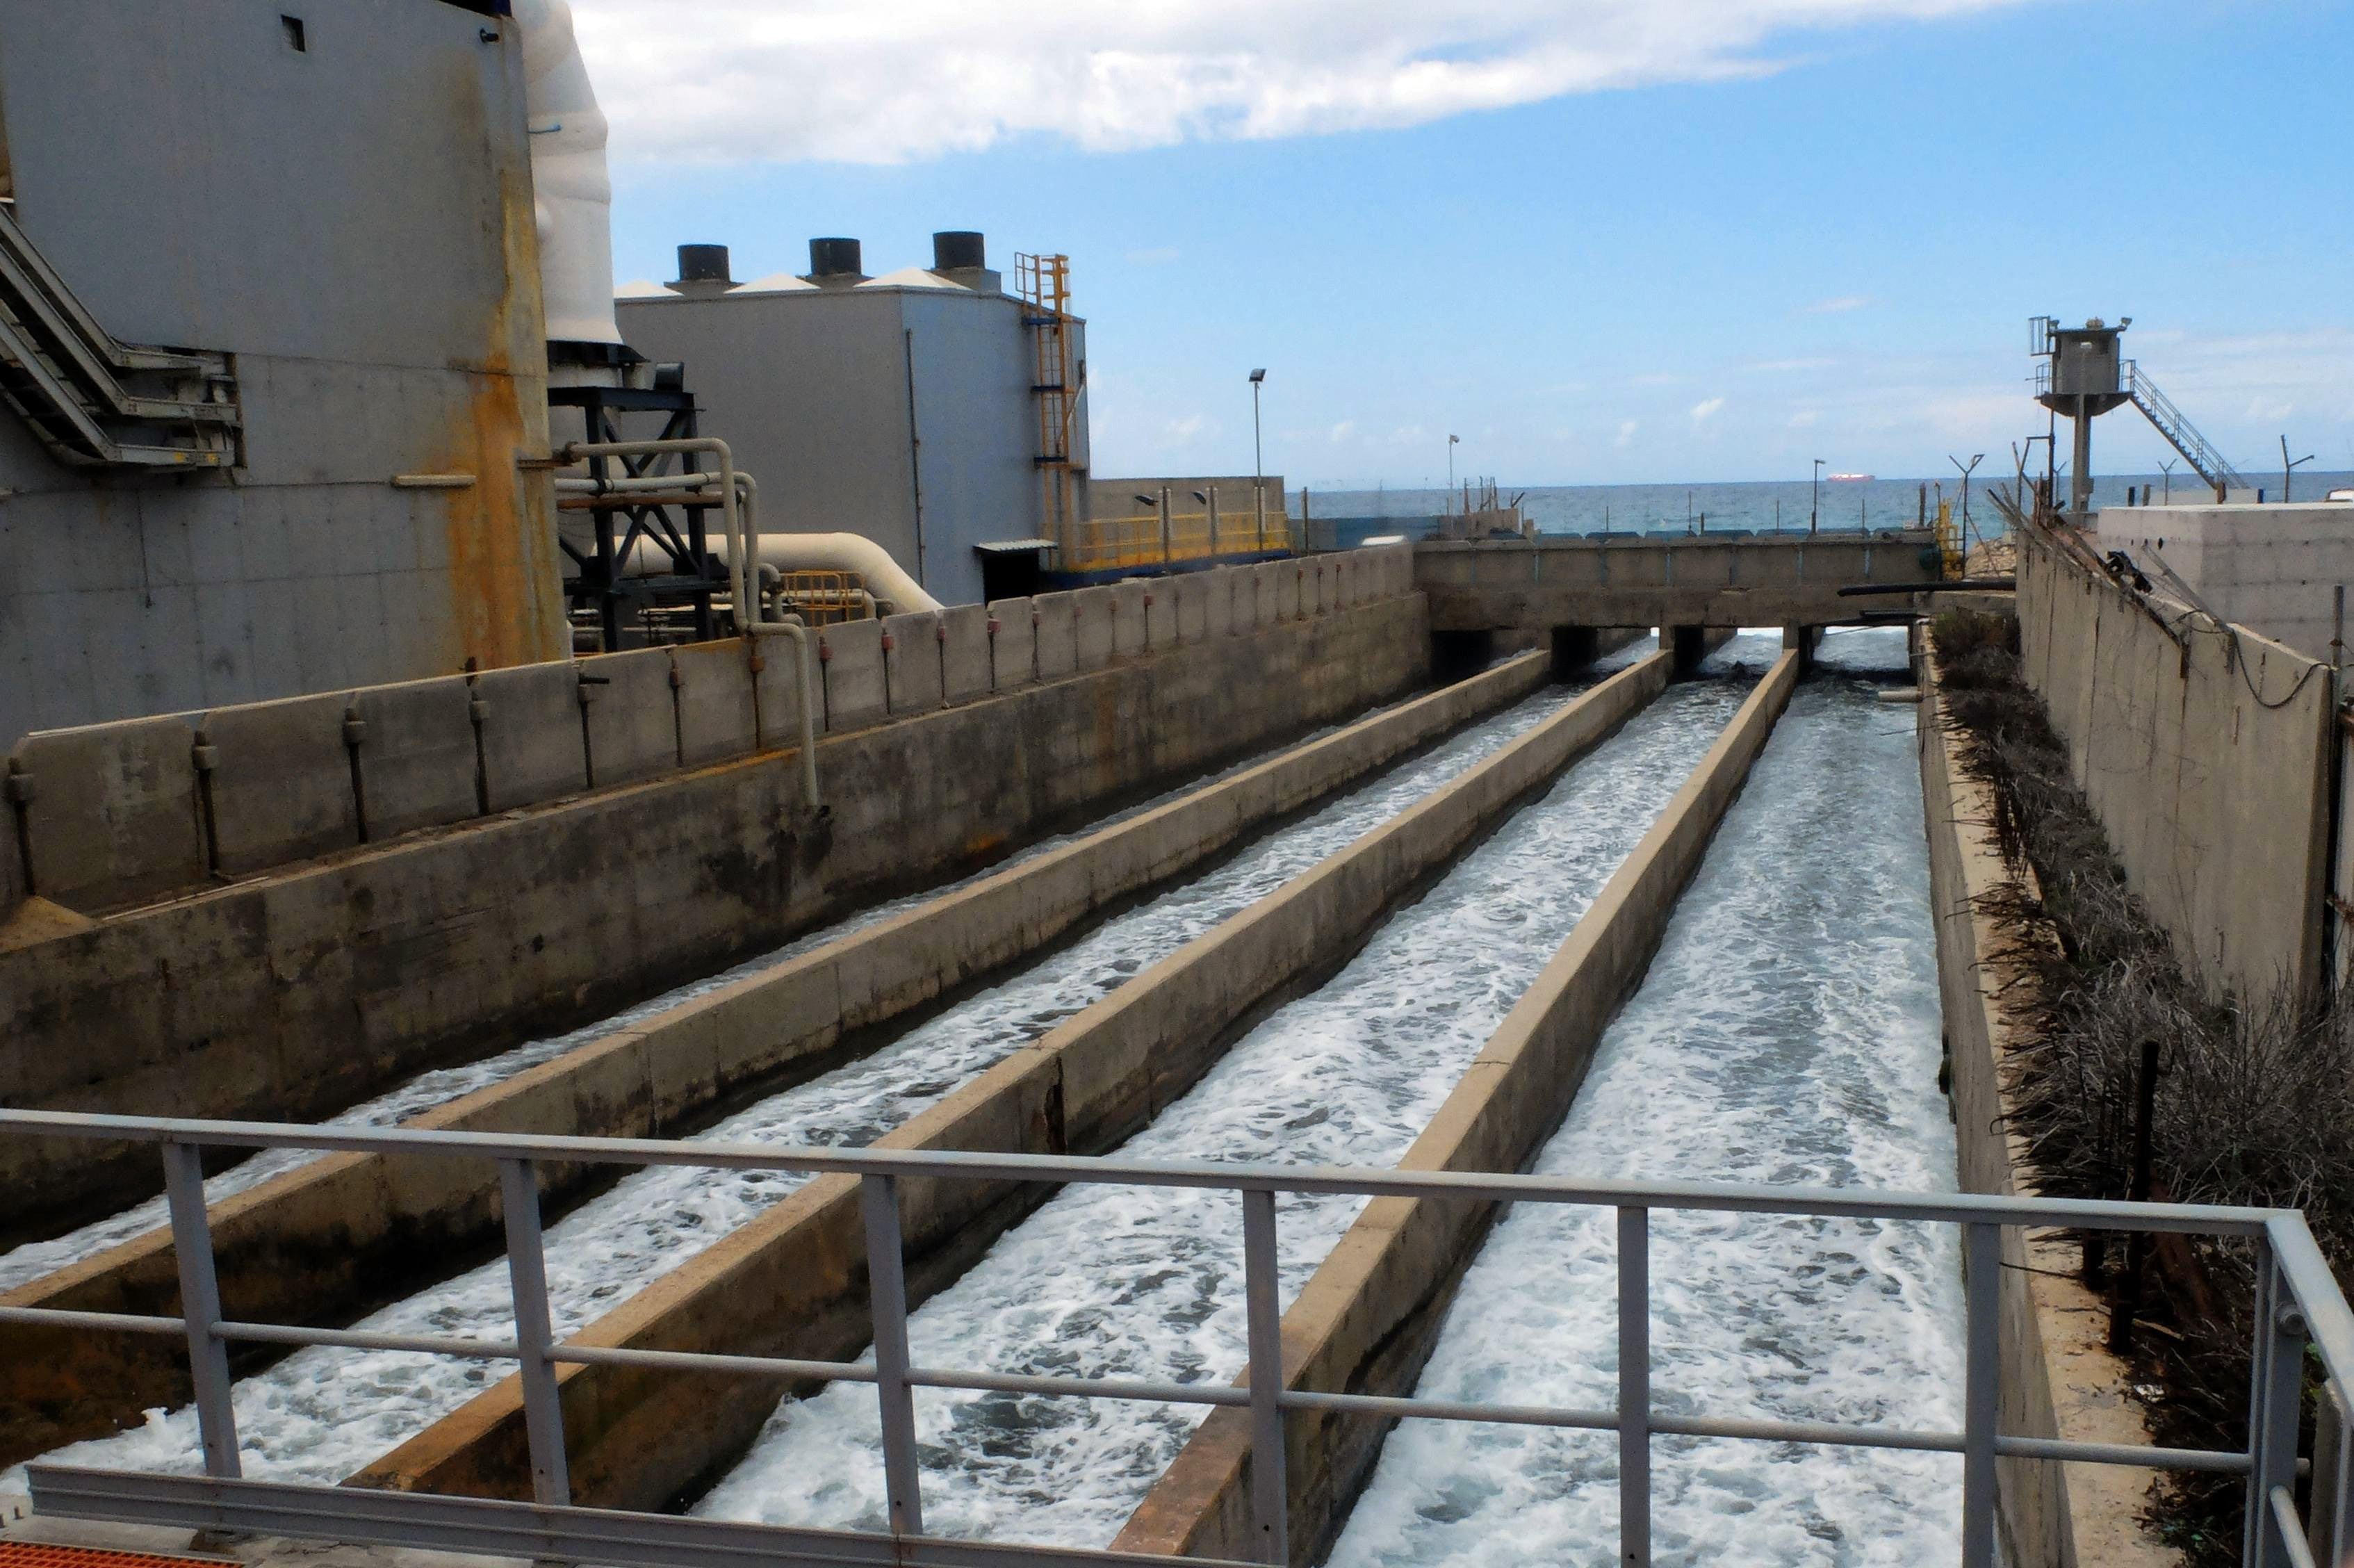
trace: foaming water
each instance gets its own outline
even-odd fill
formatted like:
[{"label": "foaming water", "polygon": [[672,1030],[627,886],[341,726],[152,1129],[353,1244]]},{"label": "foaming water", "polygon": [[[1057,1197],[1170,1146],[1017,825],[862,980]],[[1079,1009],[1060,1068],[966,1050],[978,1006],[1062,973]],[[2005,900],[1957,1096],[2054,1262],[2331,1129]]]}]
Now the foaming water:
[{"label": "foaming water", "polygon": [[[1390,1163],[1402,1154],[1739,704],[1744,683],[1723,680],[1675,686],[1381,928],[1329,984],[1274,1012],[1120,1152],[1124,1158]],[[1068,1187],[910,1319],[911,1351],[917,1364],[1054,1374],[1225,1382],[1239,1372],[1246,1356],[1237,1200],[1207,1191]],[[1087,1546],[1107,1543],[1203,1416],[1202,1408],[919,1390],[916,1404],[928,1533]],[[695,1507],[705,1516],[864,1530],[885,1529],[875,1395],[867,1384],[834,1384],[809,1400],[782,1403],[750,1455]],[[1278,1204],[1279,1260],[1284,1298],[1296,1295],[1363,1206],[1348,1197],[1290,1197]]]},{"label": "foaming water", "polygon": [[[326,1119],[326,1126],[390,1127],[485,1087],[765,969],[861,931],[1097,832],[1334,733],[1337,726],[1318,730],[1288,746],[1255,755],[1065,833],[1044,838],[967,877],[871,906],[700,980],[680,986],[570,1032],[535,1040],[474,1063],[428,1072]],[[5,1292],[167,1224],[165,1200],[160,1195],[104,1218],[0,1255],[0,1292]],[[265,1150],[206,1180],[208,1205],[324,1157],[316,1150]]]},{"label": "foaming water", "polygon": [[[1534,1168],[1559,1175],[1953,1190],[1956,1146],[1936,1080],[1941,1030],[1911,709],[1890,709],[1856,683],[1830,675],[1801,687],[1682,902],[1643,987],[1611,1026],[1575,1107]],[[1963,1362],[1958,1242],[1951,1227],[1655,1212],[1650,1248],[1654,1400],[1663,1412],[1957,1429]],[[1661,1437],[1653,1441],[1655,1559],[1659,1563],[1908,1564],[1953,1562],[1958,1554],[1959,1459],[1951,1456]],[[1337,1568],[1529,1562],[1605,1564],[1617,1557],[1616,1436],[1411,1421],[1397,1427],[1330,1562]],[[1609,1213],[1523,1204],[1499,1224],[1466,1279],[1418,1391],[1432,1398],[1608,1408],[1616,1403],[1615,1219]],[[1832,639],[1842,662],[1902,668],[1902,635],[1873,631]]]},{"label": "foaming water", "polygon": [[[707,1140],[858,1147],[931,1106],[968,1079],[1495,751],[1557,709],[1568,695],[1556,688],[1532,698],[1249,846],[1208,873],[1119,916],[1003,981],[946,1010],[874,1054],[760,1102],[701,1134]],[[236,1385],[234,1395],[245,1474],[264,1478],[339,1480],[505,1375],[508,1366],[397,1352],[307,1348]],[[792,1192],[807,1179],[800,1174],[658,1167],[635,1172],[548,1229],[546,1262],[552,1319],[557,1334],[570,1333]],[[355,1326],[366,1330],[502,1339],[514,1336],[505,1263],[497,1259],[370,1315]],[[63,1447],[48,1457],[59,1462],[186,1473],[199,1467],[193,1408],[151,1412],[143,1427]]]}]

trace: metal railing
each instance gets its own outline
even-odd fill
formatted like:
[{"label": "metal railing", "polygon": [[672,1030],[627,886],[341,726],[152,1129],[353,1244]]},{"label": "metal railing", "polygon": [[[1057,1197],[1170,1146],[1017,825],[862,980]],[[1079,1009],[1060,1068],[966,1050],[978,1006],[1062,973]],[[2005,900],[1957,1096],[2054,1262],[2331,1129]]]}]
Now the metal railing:
[{"label": "metal railing", "polygon": [[2231,490],[2251,488],[2248,482],[2190,421],[2185,414],[2139,368],[2137,361],[2127,360],[2122,366],[2124,387],[2129,399],[2220,496]]},{"label": "metal railing", "polygon": [[[906,1150],[835,1149],[267,1124],[0,1109],[0,1133],[154,1142],[161,1147],[182,1298],[181,1317],[0,1307],[0,1322],[181,1335],[190,1353],[206,1478],[150,1477],[37,1465],[29,1471],[37,1507],[95,1517],[673,1568],[712,1561],[718,1531],[774,1563],[1096,1563],[1144,1560],[1044,1547],[997,1548],[925,1538],[912,1391],[937,1388],[1246,1408],[1252,1418],[1251,1512],[1258,1562],[1288,1560],[1284,1419],[1299,1411],[1611,1431],[1618,1436],[1621,1563],[1650,1560],[1652,1439],[1678,1436],[1960,1454],[1963,1568],[1993,1568],[1997,1458],[2012,1457],[2243,1475],[2248,1491],[2243,1563],[2274,1568],[2354,1563],[2348,1509],[2354,1445],[2342,1440],[2354,1380],[2354,1315],[2298,1213],[2195,1205],[1557,1179],[1541,1176]],[[1275,1199],[1285,1192],[1553,1203],[1613,1208],[1617,1217],[1617,1401],[1610,1410],[1490,1404],[1287,1388],[1282,1366]],[[1241,1384],[1033,1375],[915,1366],[909,1356],[898,1181],[908,1179],[1157,1186],[1234,1192],[1240,1196],[1248,1361]],[[1666,1414],[1652,1394],[1649,1346],[1649,1223],[1655,1209],[1957,1224],[1967,1268],[1964,1419],[1961,1431]],[[556,1340],[550,1329],[535,1166],[540,1160],[852,1174],[860,1180],[870,1282],[874,1359],[856,1363],[632,1349]],[[2255,1334],[2246,1450],[2199,1450],[2071,1441],[1999,1432],[2000,1231],[2026,1226],[2243,1237],[2255,1250]],[[223,1316],[202,1185],[202,1148],[279,1148],[498,1160],[516,1334],[504,1341],[244,1323]],[[567,1363],[873,1383],[878,1393],[890,1537],[572,1510],[557,1368]],[[355,1510],[348,1490],[242,1481],[227,1350],[232,1342],[387,1350],[519,1363],[535,1504],[383,1493]],[[2297,1446],[2307,1351],[2317,1353],[2324,1431],[2335,1433],[2313,1478],[2311,1526],[2296,1510]]]},{"label": "metal railing", "polygon": [[1178,514],[1163,518],[1159,513],[1092,519],[1075,524],[1063,546],[1061,570],[1084,572],[1293,550],[1294,521],[1279,511],[1270,509],[1262,524],[1256,512]]}]

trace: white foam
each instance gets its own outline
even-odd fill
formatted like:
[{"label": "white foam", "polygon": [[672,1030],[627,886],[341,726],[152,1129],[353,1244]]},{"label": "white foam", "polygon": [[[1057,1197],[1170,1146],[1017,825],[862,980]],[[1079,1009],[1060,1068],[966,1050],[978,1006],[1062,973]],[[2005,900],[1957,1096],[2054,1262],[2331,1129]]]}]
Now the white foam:
[{"label": "white foam", "polygon": [[[1802,687],[1681,905],[1645,985],[1613,1024],[1570,1118],[1536,1163],[1547,1174],[1953,1190],[1956,1150],[1937,1078],[1940,1023],[1919,791],[1910,737],[1864,690],[1832,680]],[[1962,1360],[1957,1243],[1950,1228],[1660,1213],[1651,1222],[1653,1378],[1657,1406],[1670,1412],[1958,1429]],[[1906,1564],[1955,1561],[1958,1553],[1958,1459],[1949,1456],[1663,1437],[1654,1442],[1655,1561],[1662,1563]],[[1398,1427],[1331,1560],[1335,1568],[1614,1560],[1617,1542],[1616,1436],[1409,1421]],[[1523,1204],[1500,1224],[1466,1280],[1418,1391],[1429,1397],[1609,1408],[1616,1404],[1615,1219],[1606,1213]],[[1837,651],[1884,667],[1887,632],[1846,634]]]},{"label": "white foam", "polygon": [[[1120,1152],[1127,1157],[1386,1164],[1401,1155],[1722,726],[1742,694],[1737,683],[1704,682],[1676,687],[1466,858],[1418,902],[1394,914],[1329,985],[1277,1011]],[[1088,1186],[1067,1189],[997,1244],[980,1264],[912,1317],[910,1341],[919,1365],[1222,1383],[1241,1371],[1245,1351],[1236,1202],[1203,1192]],[[1088,1546],[1106,1544],[1203,1415],[1202,1408],[928,1392],[917,1395],[928,1532]],[[867,1530],[885,1528],[875,1393],[865,1384],[835,1384],[809,1400],[781,1404],[752,1453],[695,1509],[708,1516]],[[1286,1298],[1303,1285],[1362,1207],[1346,1198],[1291,1198],[1278,1205],[1279,1255]]]},{"label": "white foam", "polygon": [[[704,1139],[776,1144],[861,1145],[935,1103],[964,1081],[1525,732],[1565,700],[1557,689],[1535,696],[1247,848],[1203,876],[1167,891],[994,987],[970,997],[866,1057],[773,1097],[708,1129]],[[509,1366],[390,1352],[311,1348],[297,1351],[234,1388],[244,1472],[253,1478],[334,1481],[355,1470],[510,1372]],[[552,1313],[558,1333],[569,1333],[786,1196],[805,1180],[798,1175],[662,1167],[636,1172],[548,1229],[547,1268]],[[505,1265],[496,1260],[370,1315],[356,1326],[371,1331],[510,1338],[513,1332]],[[59,1462],[186,1473],[199,1467],[192,1409],[151,1413],[143,1428],[60,1448],[48,1457]]]}]

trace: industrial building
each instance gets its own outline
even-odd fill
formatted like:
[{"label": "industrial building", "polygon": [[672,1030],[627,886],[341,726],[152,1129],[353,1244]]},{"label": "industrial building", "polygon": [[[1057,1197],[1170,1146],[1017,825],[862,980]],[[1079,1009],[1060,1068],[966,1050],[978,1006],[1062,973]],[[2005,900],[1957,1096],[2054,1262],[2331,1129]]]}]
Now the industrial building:
[{"label": "industrial building", "polygon": [[[1088,465],[1085,323],[1051,302],[1008,291],[978,232],[938,233],[931,263],[868,277],[856,239],[812,239],[809,271],[733,281],[726,246],[682,246],[681,279],[660,290],[632,289],[618,302],[618,319],[631,348],[657,362],[679,362],[705,429],[725,434],[739,466],[759,477],[764,532],[857,533],[875,541],[933,597],[944,603],[975,603],[1032,586],[1002,573],[1034,567],[1044,541],[1059,541],[1074,518]],[[1029,277],[1053,287],[1061,258],[1023,258]]]},{"label": "industrial building", "polygon": [[[13,363],[51,366],[57,375],[10,376],[0,440],[0,735],[550,658],[567,652],[546,476],[517,463],[546,453],[546,371],[522,42],[499,0],[194,0],[170,5],[0,3],[0,138],[10,200],[0,210],[0,326]],[[196,369],[148,368],[140,355],[160,344]]]}]

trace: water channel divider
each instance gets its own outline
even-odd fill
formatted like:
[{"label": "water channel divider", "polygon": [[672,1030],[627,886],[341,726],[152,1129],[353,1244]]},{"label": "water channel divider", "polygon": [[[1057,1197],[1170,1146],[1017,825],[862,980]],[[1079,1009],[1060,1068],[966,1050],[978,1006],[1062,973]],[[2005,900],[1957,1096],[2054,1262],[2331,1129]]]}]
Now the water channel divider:
[{"label": "water channel divider", "polygon": [[[1345,964],[1397,901],[1416,890],[1666,687],[1672,658],[1652,654],[1600,683],[1469,769],[1002,1061],[870,1146],[878,1150],[1090,1155],[1116,1148],[1189,1089],[1264,1012]],[[866,1234],[855,1178],[822,1175],[572,1336],[581,1346],[809,1358],[854,1356],[871,1337]],[[749,1446],[782,1392],[777,1383],[610,1363],[566,1365],[558,1375],[572,1497],[599,1507],[660,1508],[715,1478]],[[492,1497],[527,1495],[531,1472],[524,1383],[511,1376],[350,1478],[346,1485]],[[979,1183],[915,1178],[900,1183],[907,1302],[917,1305],[952,1281],[1055,1190],[1051,1183]]]},{"label": "water channel divider", "polygon": [[[832,942],[758,970],[407,1120],[419,1128],[620,1137],[674,1137],[754,1091],[770,1092],[883,1044],[888,1025],[1131,898],[1235,847],[1246,837],[1540,688],[1549,676],[1548,655],[1534,652],[1386,710]],[[334,1153],[209,1205],[221,1292],[231,1311],[249,1319],[308,1324],[344,1322],[415,1287],[418,1271],[496,1246],[500,1222],[497,1173],[490,1162],[391,1160],[378,1153]],[[0,1323],[0,1466],[137,1424],[146,1409],[186,1404],[192,1391],[186,1361],[145,1335],[66,1334]],[[136,1314],[175,1311],[180,1282],[168,1229],[158,1227],[1,1295],[0,1305]],[[550,1161],[538,1169],[545,1197],[560,1203],[614,1172]]]},{"label": "water channel divider", "polygon": [[[1566,1116],[1610,1017],[1640,983],[1680,897],[1789,699],[1802,662],[1795,651],[1779,657],[1600,893],[1398,1163],[1401,1170],[1508,1172],[1522,1170]],[[1282,1319],[1282,1360],[1287,1389],[1402,1397],[1413,1394],[1458,1285],[1499,1211],[1490,1203],[1405,1197],[1374,1198],[1320,1265]],[[1250,1413],[1226,1407],[1210,1413],[1111,1544],[1117,1552],[1214,1558],[1255,1556]],[[1320,1562],[1370,1475],[1394,1418],[1325,1410],[1298,1414],[1286,1425],[1285,1476],[1294,1562]]]}]

